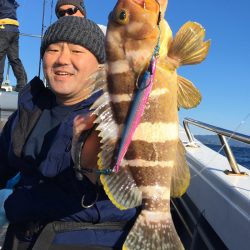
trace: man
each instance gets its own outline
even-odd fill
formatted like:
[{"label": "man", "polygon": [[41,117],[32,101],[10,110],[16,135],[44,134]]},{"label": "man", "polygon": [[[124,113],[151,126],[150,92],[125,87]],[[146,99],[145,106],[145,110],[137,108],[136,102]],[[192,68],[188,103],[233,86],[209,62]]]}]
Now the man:
[{"label": "man", "polygon": [[[92,103],[102,94],[98,92],[92,94],[89,85],[91,77],[105,61],[104,35],[98,25],[87,19],[74,16],[68,16],[59,19],[46,30],[41,46],[41,56],[43,60],[43,69],[49,88],[45,87],[42,81],[36,77],[20,92],[18,110],[11,116],[3,129],[0,139],[0,188],[4,187],[8,179],[20,171],[20,179],[13,192],[7,199],[4,205],[7,217],[10,222],[5,242],[4,249],[13,250],[13,236],[19,240],[20,249],[49,249],[51,244],[57,249],[98,249],[103,246],[107,249],[119,249],[136,213],[135,209],[121,211],[114,206],[104,192],[103,188],[97,185],[93,179],[83,176],[83,180],[77,180],[74,171],[71,155],[72,133],[73,121],[85,119],[78,115],[89,115]],[[94,168],[97,164],[97,154],[100,144],[90,119],[86,119],[86,129],[82,136],[85,140],[82,154],[85,162],[80,165]]]},{"label": "man", "polygon": [[20,91],[24,86],[27,82],[27,76],[22,63],[19,57],[19,30],[18,28],[19,24],[17,20],[16,10],[19,5],[15,0],[1,0],[0,3],[0,89],[2,84],[4,71],[5,62],[6,54],[15,75],[17,82],[15,90]]},{"label": "man", "polygon": [[[86,18],[86,9],[83,1],[81,0],[58,0],[55,8],[55,12],[57,17],[59,18],[63,16],[78,16],[84,18]],[[106,34],[106,26],[99,24],[97,25],[100,27],[104,34]]]},{"label": "man", "polygon": [[65,16],[71,16],[71,15],[75,16],[84,17],[86,18],[86,10],[84,4],[82,0],[58,0],[55,8],[55,12],[57,17],[59,18]]}]

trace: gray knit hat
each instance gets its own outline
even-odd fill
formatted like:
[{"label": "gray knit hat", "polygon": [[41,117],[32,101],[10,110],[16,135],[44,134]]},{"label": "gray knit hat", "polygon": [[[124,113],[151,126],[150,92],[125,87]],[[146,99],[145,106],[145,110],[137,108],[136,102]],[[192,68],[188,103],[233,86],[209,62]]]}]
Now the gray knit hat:
[{"label": "gray knit hat", "polygon": [[48,28],[45,33],[43,37],[40,50],[41,58],[42,58],[44,54],[46,49],[50,44],[60,42],[66,42],[75,44],[80,45],[84,47],[89,50],[93,54],[94,54],[100,64],[104,63],[106,58],[105,53],[105,37],[103,32],[97,24],[92,21],[88,19],[75,16],[66,16],[59,19]]},{"label": "gray knit hat", "polygon": [[55,10],[56,16],[58,11],[58,10],[60,6],[65,5],[71,5],[76,6],[79,10],[84,16],[85,18],[86,16],[86,11],[85,6],[82,0],[58,0],[56,6],[55,5]]}]

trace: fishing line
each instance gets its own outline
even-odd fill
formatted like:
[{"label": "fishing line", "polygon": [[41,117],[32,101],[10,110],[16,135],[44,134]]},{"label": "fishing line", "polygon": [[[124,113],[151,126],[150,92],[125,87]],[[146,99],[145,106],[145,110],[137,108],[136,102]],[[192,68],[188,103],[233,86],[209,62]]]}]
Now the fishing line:
[{"label": "fishing line", "polygon": [[[45,12],[46,2],[45,0],[43,1],[42,14],[42,19],[41,34],[41,38],[40,45],[42,42],[42,38],[44,34],[45,24],[44,26],[45,16]],[[41,70],[42,58],[40,57],[39,61],[38,76],[40,79]]]},{"label": "fishing line", "polygon": [[[250,117],[250,113],[248,113],[239,123],[229,137],[226,138],[228,138],[227,140],[229,143],[231,139],[232,141],[232,137],[236,134],[234,133],[237,133],[240,128]],[[201,174],[201,173],[207,169],[207,166],[204,166],[200,171],[196,172],[197,173],[193,175],[192,174],[191,179],[196,177]],[[215,160],[216,157],[218,157],[218,155],[215,155],[215,156],[208,160],[209,161],[205,164],[207,165],[211,163],[211,162]],[[220,152],[224,149],[225,145],[222,145],[218,151],[213,150],[216,152],[219,154],[220,154]]]},{"label": "fishing line", "polygon": [[52,23],[52,16],[53,10],[54,0],[51,0],[50,13],[50,26]]}]

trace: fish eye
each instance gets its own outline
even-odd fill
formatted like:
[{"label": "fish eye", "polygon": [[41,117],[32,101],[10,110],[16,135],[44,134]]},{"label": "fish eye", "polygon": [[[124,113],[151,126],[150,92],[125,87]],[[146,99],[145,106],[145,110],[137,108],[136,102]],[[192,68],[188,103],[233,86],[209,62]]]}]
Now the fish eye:
[{"label": "fish eye", "polygon": [[121,20],[125,20],[126,18],[126,13],[123,9],[120,13],[119,18]]},{"label": "fish eye", "polygon": [[127,24],[128,22],[128,14],[126,10],[122,9],[118,10],[116,12],[116,22],[120,24]]}]

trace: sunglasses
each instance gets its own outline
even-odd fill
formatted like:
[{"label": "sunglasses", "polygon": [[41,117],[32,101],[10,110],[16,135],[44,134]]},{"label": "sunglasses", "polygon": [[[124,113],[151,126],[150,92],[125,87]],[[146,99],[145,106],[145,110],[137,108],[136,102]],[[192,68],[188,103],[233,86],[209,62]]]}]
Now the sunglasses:
[{"label": "sunglasses", "polygon": [[79,9],[76,7],[72,8],[71,8],[63,10],[59,10],[57,13],[57,17],[59,18],[65,16],[66,14],[70,15],[70,16],[75,14]]}]

